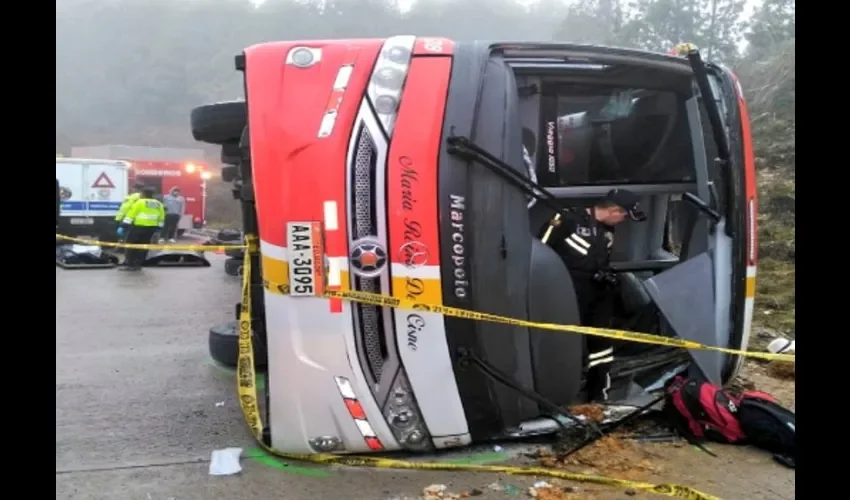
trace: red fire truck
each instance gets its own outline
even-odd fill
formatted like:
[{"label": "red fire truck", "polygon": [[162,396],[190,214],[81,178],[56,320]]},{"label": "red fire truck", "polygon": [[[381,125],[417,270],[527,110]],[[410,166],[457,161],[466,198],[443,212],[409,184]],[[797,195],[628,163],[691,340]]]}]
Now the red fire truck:
[{"label": "red fire truck", "polygon": [[206,199],[206,181],[211,177],[211,173],[203,161],[204,153],[199,149],[113,145],[73,147],[70,155],[77,157],[123,160],[130,162],[128,181],[130,186],[137,182],[154,187],[159,198],[175,187],[179,188],[186,201],[186,211],[178,226],[179,235],[191,228],[202,228],[205,223]]}]

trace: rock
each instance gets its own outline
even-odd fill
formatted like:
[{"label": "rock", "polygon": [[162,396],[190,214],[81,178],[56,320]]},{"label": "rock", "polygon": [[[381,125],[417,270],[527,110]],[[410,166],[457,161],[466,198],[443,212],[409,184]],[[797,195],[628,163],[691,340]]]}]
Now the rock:
[{"label": "rock", "polygon": [[773,332],[767,329],[763,328],[759,328],[757,331],[757,337],[763,339],[771,339],[776,337],[777,335]]},{"label": "rock", "polygon": [[442,498],[443,494],[447,489],[446,485],[440,484],[433,484],[428,486],[423,489],[423,494],[426,498],[431,497]]},{"label": "rock", "polygon": [[637,493],[637,491],[633,489],[627,489],[625,492],[626,495],[631,496],[635,496]]},{"label": "rock", "polygon": [[476,488],[474,488],[468,492],[468,495],[471,496],[479,496],[483,495],[483,491]]}]

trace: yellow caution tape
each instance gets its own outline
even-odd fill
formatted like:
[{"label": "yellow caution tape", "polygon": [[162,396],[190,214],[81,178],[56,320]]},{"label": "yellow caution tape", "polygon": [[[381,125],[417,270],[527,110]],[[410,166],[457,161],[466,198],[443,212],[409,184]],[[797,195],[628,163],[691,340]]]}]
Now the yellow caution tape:
[{"label": "yellow caution tape", "polygon": [[[330,465],[400,469],[489,472],[523,476],[550,477],[579,482],[605,485],[692,500],[719,500],[719,498],[682,485],[639,482],[594,475],[578,474],[549,468],[491,465],[459,464],[440,462],[419,462],[379,457],[324,454],[298,454],[282,452],[265,444],[262,437],[263,425],[258,405],[251,325],[251,254],[256,252],[256,237],[246,234],[246,242],[249,250],[244,258],[241,307],[239,319],[239,353],[237,365],[237,385],[240,404],[245,419],[255,439],[268,452],[286,459]],[[327,293],[327,297],[361,301],[366,303],[390,307],[421,306],[421,304],[409,304],[405,301],[379,296],[379,300],[352,295],[348,292],[342,293]],[[462,317],[469,313],[473,315],[470,319],[492,320],[479,313],[466,312]],[[529,322],[515,323],[520,320],[509,320],[516,324],[525,324]],[[451,311],[460,311],[453,308],[441,308]]]},{"label": "yellow caution tape", "polygon": [[[524,327],[597,336],[640,343],[700,350],[706,350],[747,357],[769,360],[777,360],[795,362],[795,355],[748,351],[712,346],[678,338],[620,330],[572,325],[565,325],[535,322],[441,305],[436,305],[361,291],[328,291],[323,292],[321,297],[348,301],[376,306],[435,313],[465,319],[498,323]],[[264,281],[265,288],[275,293],[288,295],[290,286],[286,283],[281,284]]]},{"label": "yellow caution tape", "polygon": [[247,247],[241,244],[225,245],[193,245],[171,244],[132,244],[120,242],[110,242],[72,237],[60,234],[56,234],[57,239],[68,241],[85,245],[118,248],[149,250],[195,251],[203,252],[206,251],[222,251],[230,249],[243,249]]}]

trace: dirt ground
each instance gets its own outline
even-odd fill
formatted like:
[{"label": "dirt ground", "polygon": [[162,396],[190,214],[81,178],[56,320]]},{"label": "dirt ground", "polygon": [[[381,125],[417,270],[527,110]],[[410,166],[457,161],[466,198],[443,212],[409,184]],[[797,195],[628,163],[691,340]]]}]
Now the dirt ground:
[{"label": "dirt ground", "polygon": [[[257,449],[240,415],[232,373],[212,364],[207,355],[207,330],[212,324],[229,320],[239,295],[238,281],[223,274],[223,256],[210,255],[214,267],[203,269],[146,269],[138,276],[114,271],[56,271],[56,498],[74,500],[204,500],[223,498],[243,500],[313,500],[317,499],[368,500],[453,498],[451,494],[488,499],[531,498],[532,493],[541,499],[615,499],[656,497],[627,489],[535,477],[519,477],[496,473],[385,470],[323,467],[271,458]],[[562,463],[531,445],[511,444],[482,446],[427,459],[475,464],[547,465],[575,472],[651,482],[683,484],[725,499],[794,499],[795,472],[777,465],[768,454],[750,448],[710,445],[717,458],[685,443],[641,443],[620,439],[607,439]],[[777,396],[784,404],[794,407],[794,382],[772,378],[767,365],[748,363],[742,381]],[[241,474],[213,478],[208,472],[211,451],[228,447],[242,447]],[[540,480],[554,486],[530,489]]]}]

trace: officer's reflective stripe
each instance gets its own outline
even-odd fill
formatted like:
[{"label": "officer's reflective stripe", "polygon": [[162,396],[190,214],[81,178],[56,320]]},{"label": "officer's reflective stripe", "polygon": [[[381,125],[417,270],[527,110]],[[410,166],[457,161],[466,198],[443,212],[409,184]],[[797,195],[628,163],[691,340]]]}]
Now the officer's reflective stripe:
[{"label": "officer's reflective stripe", "polygon": [[586,256],[588,253],[586,249],[580,246],[570,238],[565,238],[565,242],[577,252],[582,255]]},{"label": "officer's reflective stripe", "polygon": [[591,368],[595,366],[603,364],[612,363],[614,360],[614,356],[610,356],[605,358],[592,360],[588,363],[588,367]]},{"label": "officer's reflective stripe", "polygon": [[595,352],[588,355],[588,358],[592,360],[596,359],[613,354],[613,347],[610,347],[610,348]]},{"label": "officer's reflective stripe", "polygon": [[158,220],[159,216],[157,214],[141,213],[139,214],[138,214],[136,218],[140,220]]},{"label": "officer's reflective stripe", "polygon": [[126,224],[131,224],[133,221],[133,219],[128,217],[126,217],[123,219],[123,223]]},{"label": "officer's reflective stripe", "polygon": [[590,243],[588,242],[583,238],[577,234],[573,233],[568,237],[572,240],[585,248],[590,248]]}]

